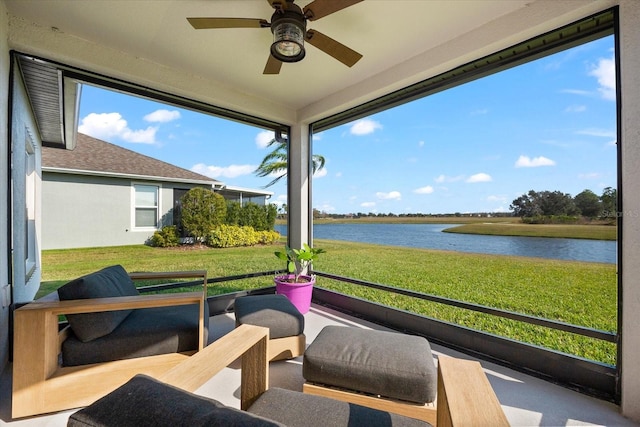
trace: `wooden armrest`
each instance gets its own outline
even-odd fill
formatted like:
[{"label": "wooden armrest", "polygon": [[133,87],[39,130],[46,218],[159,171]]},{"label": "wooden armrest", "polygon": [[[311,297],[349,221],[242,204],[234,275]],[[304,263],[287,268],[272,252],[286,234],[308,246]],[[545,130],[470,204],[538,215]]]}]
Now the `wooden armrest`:
[{"label": "wooden armrest", "polygon": [[188,391],[194,391],[203,384],[235,360],[242,355],[241,382],[241,409],[246,410],[268,388],[268,376],[269,366],[268,351],[269,329],[253,325],[243,324],[170,370],[158,377],[159,380]]},{"label": "wooden armrest", "polygon": [[60,301],[34,301],[20,308],[15,311],[45,311],[55,315],[89,313],[96,312],[143,308],[161,307],[179,305],[198,304],[203,301],[203,296],[201,292],[191,292],[187,293],[180,293],[148,295],[90,299],[84,299]]},{"label": "wooden armrest", "polygon": [[437,424],[438,427],[459,426],[490,426],[495,427],[510,425],[495,394],[479,362],[448,357],[438,356],[438,363]]}]

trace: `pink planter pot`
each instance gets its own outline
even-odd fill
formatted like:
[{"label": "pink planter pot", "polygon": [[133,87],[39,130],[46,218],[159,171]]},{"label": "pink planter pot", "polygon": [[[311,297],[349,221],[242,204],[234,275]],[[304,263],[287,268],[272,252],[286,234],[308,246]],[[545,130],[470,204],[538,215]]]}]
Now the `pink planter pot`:
[{"label": "pink planter pot", "polygon": [[308,312],[310,307],[313,289],[313,285],[315,284],[315,278],[308,276],[300,276],[300,278],[307,280],[303,283],[293,283],[285,281],[288,279],[292,279],[296,276],[292,275],[277,276],[274,280],[276,285],[276,293],[286,296],[303,315]]}]

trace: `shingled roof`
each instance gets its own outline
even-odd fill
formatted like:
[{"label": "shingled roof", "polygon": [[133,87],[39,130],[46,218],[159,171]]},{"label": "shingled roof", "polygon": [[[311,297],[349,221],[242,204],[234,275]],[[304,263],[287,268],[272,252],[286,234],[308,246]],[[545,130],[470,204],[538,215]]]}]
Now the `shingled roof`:
[{"label": "shingled roof", "polygon": [[79,174],[118,175],[141,178],[206,183],[211,185],[223,183],[208,177],[144,155],[132,151],[99,139],[94,138],[78,132],[76,148],[71,150],[42,146],[42,166],[45,171],[57,170]]}]

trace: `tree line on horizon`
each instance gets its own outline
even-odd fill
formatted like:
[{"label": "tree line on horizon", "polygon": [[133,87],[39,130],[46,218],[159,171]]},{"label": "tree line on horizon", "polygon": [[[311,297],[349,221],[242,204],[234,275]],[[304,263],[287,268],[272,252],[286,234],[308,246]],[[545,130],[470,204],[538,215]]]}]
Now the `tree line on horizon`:
[{"label": "tree line on horizon", "polygon": [[513,211],[513,215],[522,218],[547,218],[560,217],[571,218],[582,217],[590,219],[598,219],[615,218],[617,214],[617,190],[611,187],[606,187],[600,196],[587,188],[573,198],[569,193],[564,193],[560,191],[536,191],[532,190],[513,200],[509,208]]},{"label": "tree line on horizon", "polygon": [[[373,217],[386,218],[427,218],[432,217],[436,218],[449,217],[520,217],[526,222],[532,223],[539,222],[575,222],[581,218],[590,219],[614,219],[617,215],[617,190],[611,187],[606,187],[600,196],[587,188],[573,198],[569,193],[564,193],[560,191],[536,191],[532,190],[512,201],[509,212],[481,212],[465,213],[457,212],[440,214],[422,213],[376,213],[372,212],[366,213],[361,212],[342,214],[324,212],[313,208],[313,219],[322,219],[369,218]],[[287,211],[285,204],[279,217],[285,218]]]}]

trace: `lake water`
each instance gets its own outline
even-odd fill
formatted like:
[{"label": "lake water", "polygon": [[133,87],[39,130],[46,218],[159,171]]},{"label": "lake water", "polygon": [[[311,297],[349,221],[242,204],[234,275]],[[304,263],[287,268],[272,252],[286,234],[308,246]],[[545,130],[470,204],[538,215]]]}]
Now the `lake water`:
[{"label": "lake water", "polygon": [[[449,233],[441,232],[447,228],[453,227],[459,224],[314,224],[314,238],[321,239],[339,240],[399,246],[467,252],[535,257],[608,263],[616,263],[617,246],[615,241],[608,241],[577,239],[525,237],[509,236],[495,236]],[[286,226],[276,225],[275,230],[286,236]]]}]

